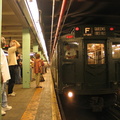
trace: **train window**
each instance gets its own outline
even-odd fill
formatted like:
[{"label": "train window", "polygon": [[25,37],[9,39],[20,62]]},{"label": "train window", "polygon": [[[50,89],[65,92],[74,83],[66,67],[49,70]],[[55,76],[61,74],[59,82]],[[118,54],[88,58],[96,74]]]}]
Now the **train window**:
[{"label": "train window", "polygon": [[116,59],[119,58],[120,58],[120,43],[114,43],[113,41],[112,46],[112,57]]},{"label": "train window", "polygon": [[65,43],[64,46],[64,58],[67,59],[73,59],[78,58],[78,47],[79,43],[75,42],[68,42],[70,43]]},{"label": "train window", "polygon": [[104,44],[102,44],[96,43],[98,44],[94,43],[90,43],[88,44],[87,45],[87,54],[88,58],[87,56],[88,62],[88,64],[104,64],[105,62],[105,55]]}]

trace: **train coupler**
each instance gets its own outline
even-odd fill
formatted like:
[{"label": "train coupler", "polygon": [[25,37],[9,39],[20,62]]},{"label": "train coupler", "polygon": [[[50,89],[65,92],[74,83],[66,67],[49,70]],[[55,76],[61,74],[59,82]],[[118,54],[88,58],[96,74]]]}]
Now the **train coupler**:
[{"label": "train coupler", "polygon": [[94,112],[98,112],[102,111],[102,110],[104,106],[104,99],[101,97],[91,97],[90,105],[93,111]]}]

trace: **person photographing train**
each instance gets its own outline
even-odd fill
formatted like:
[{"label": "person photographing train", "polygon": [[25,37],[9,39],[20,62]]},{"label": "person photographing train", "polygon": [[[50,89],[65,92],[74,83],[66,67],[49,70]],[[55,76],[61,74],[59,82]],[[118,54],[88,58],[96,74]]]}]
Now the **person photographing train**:
[{"label": "person photographing train", "polygon": [[10,73],[11,79],[9,80],[8,87],[8,96],[15,96],[16,94],[13,90],[15,82],[15,78],[17,66],[17,62],[16,53],[18,47],[20,47],[20,45],[18,41],[14,40],[13,39],[10,43],[10,48],[8,48],[8,62]]}]

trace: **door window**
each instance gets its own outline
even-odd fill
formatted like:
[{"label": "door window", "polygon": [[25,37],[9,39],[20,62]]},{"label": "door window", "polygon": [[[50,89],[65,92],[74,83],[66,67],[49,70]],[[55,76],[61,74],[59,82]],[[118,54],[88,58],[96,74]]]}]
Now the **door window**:
[{"label": "door window", "polygon": [[87,56],[88,62],[88,64],[105,64],[105,55],[104,44],[99,43],[101,44],[97,43],[98,44],[94,43],[91,43],[87,44],[87,54],[88,58]]},{"label": "door window", "polygon": [[119,58],[120,58],[120,43],[117,43],[113,42],[112,45],[112,58],[116,59]]},{"label": "door window", "polygon": [[78,58],[78,47],[79,43],[77,42],[66,42],[64,45],[64,58],[67,59],[73,59]]}]

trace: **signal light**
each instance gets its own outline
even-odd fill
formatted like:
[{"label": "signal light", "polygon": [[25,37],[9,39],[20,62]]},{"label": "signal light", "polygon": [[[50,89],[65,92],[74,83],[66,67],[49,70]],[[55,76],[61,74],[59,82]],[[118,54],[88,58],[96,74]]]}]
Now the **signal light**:
[{"label": "signal light", "polygon": [[5,45],[5,47],[9,47],[9,45]]},{"label": "signal light", "polygon": [[109,30],[112,31],[115,29],[112,27],[110,27]]},{"label": "signal light", "polygon": [[71,35],[67,35],[66,38],[73,38],[75,36]]},{"label": "signal light", "polygon": [[3,48],[8,48],[10,46],[8,45],[4,45]]},{"label": "signal light", "polygon": [[74,28],[75,30],[75,36],[76,38],[82,36],[82,31],[80,27],[76,27]]},{"label": "signal light", "polygon": [[78,31],[81,29],[78,27],[76,27],[75,30]]}]

